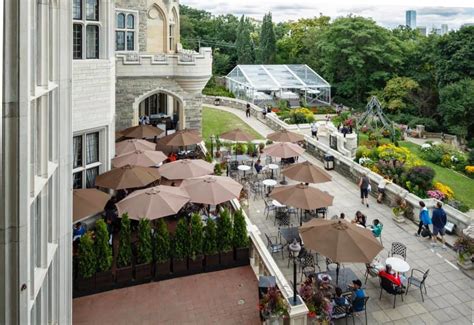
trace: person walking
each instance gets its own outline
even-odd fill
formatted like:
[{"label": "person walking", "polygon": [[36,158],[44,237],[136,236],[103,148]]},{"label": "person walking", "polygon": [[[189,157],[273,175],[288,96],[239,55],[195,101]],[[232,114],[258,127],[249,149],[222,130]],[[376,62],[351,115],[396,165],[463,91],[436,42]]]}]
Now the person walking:
[{"label": "person walking", "polygon": [[445,226],[447,222],[447,217],[446,213],[442,207],[442,203],[441,202],[437,202],[436,207],[433,211],[432,214],[433,234],[433,246],[437,245],[436,244],[438,233],[441,237],[441,240],[443,244],[442,249],[446,249],[445,241],[444,237],[445,233]]},{"label": "person walking", "polygon": [[248,119],[251,115],[250,105],[251,104],[247,103],[246,108],[246,116]]},{"label": "person walking", "polygon": [[267,109],[265,106],[262,110],[263,119],[266,119]]},{"label": "person walking", "polygon": [[311,131],[312,137],[317,139],[318,140],[319,140],[317,135],[318,129],[317,123],[314,120],[311,125]]},{"label": "person walking", "polygon": [[421,209],[419,215],[419,221],[418,230],[416,234],[414,234],[418,237],[421,235],[423,228],[427,229],[429,232],[429,239],[432,239],[431,232],[428,226],[432,223],[430,218],[428,209],[423,201],[419,201],[419,205]]},{"label": "person walking", "polygon": [[360,195],[361,199],[361,203],[367,205],[365,206],[369,207],[368,198],[369,187],[370,185],[369,179],[367,175],[367,173],[364,173],[360,179],[359,181]]}]

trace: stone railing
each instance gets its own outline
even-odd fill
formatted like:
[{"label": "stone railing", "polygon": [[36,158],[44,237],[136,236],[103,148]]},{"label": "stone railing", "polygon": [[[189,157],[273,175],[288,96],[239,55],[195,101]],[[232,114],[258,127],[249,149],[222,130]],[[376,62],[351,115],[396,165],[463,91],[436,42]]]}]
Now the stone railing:
[{"label": "stone railing", "polygon": [[[373,189],[377,189],[377,184],[381,181],[382,177],[357,163],[352,159],[332,149],[328,146],[306,135],[305,138],[307,152],[322,161],[325,154],[327,153],[334,156],[335,164],[335,170],[356,184],[364,173],[367,173]],[[408,210],[412,212],[406,217],[417,223],[419,210],[419,201],[424,201],[428,209],[433,209],[437,201],[433,199],[422,199],[399,186],[393,183],[387,184],[385,192],[385,203],[390,206],[396,206],[396,202],[399,197],[404,198],[409,205]],[[456,225],[456,230],[457,234],[461,234],[462,230],[473,224],[474,220],[466,214],[448,205],[443,205],[449,221]],[[267,114],[265,121],[261,117],[261,108],[251,104],[251,111],[252,115],[257,117],[275,131],[285,129],[294,130],[293,126],[289,126],[285,123],[281,121],[273,114]],[[247,102],[235,99],[223,97],[219,97],[221,100],[221,105],[244,110],[246,109]],[[213,104],[215,97],[206,96],[204,103]],[[376,195],[377,191],[372,191],[372,195]]]}]

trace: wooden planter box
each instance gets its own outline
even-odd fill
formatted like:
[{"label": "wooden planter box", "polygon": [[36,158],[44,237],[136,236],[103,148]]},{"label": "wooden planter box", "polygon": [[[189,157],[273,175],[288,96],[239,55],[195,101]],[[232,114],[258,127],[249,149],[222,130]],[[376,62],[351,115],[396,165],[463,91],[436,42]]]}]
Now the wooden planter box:
[{"label": "wooden planter box", "polygon": [[133,268],[130,264],[130,266],[120,268],[116,268],[116,282],[119,287],[122,287],[127,286],[131,284],[133,280]]},{"label": "wooden planter box", "polygon": [[79,274],[75,282],[75,288],[74,297],[78,297],[90,294],[95,293],[96,289],[96,279],[94,274],[91,278],[84,278],[81,276]]},{"label": "wooden planter box", "polygon": [[172,269],[173,275],[182,275],[187,273],[187,259],[177,260],[178,259],[173,259],[173,267]]},{"label": "wooden planter box", "polygon": [[203,273],[203,256],[197,256],[195,260],[194,260],[190,258],[188,260],[188,269],[191,274]]},{"label": "wooden planter box", "polygon": [[223,268],[225,268],[232,267],[234,264],[234,252],[232,251],[228,251],[230,252],[220,252],[220,263]]},{"label": "wooden planter box", "polygon": [[245,265],[249,265],[250,262],[249,257],[249,249],[248,247],[246,248],[237,248],[234,250],[235,254],[235,260],[237,265],[241,266]]},{"label": "wooden planter box", "polygon": [[162,262],[157,262],[155,265],[155,280],[162,280],[170,278],[171,272],[171,261],[169,260]]},{"label": "wooden planter box", "polygon": [[205,258],[205,270],[206,272],[218,270],[220,265],[219,259],[220,261],[219,253],[211,255],[206,255]]},{"label": "wooden planter box", "polygon": [[115,281],[114,276],[111,269],[107,271],[101,272],[97,272],[95,278],[96,276],[96,291],[99,292],[111,290],[115,288]]},{"label": "wooden planter box", "polygon": [[150,263],[145,263],[143,264],[136,264],[134,268],[135,270],[135,281],[139,283],[141,283],[150,282],[152,278],[152,264]]}]

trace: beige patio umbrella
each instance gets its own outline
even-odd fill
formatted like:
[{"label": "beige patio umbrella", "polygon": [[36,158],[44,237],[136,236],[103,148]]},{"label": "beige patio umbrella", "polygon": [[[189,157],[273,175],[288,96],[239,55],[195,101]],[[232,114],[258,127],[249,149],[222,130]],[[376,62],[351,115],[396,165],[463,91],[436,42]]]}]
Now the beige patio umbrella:
[{"label": "beige patio umbrella", "polygon": [[121,139],[122,137],[123,139],[123,135],[122,131],[116,131],[115,134],[115,139],[116,141]]},{"label": "beige patio umbrella", "polygon": [[211,174],[214,172],[214,165],[205,161],[201,159],[190,160],[188,159],[179,160],[165,164],[159,168],[160,174],[170,180],[175,180],[184,179],[203,176]]},{"label": "beige patio umbrella", "polygon": [[167,186],[158,186],[150,188],[136,191],[131,194],[116,204],[120,217],[123,213],[127,213],[131,219],[139,220],[141,218],[152,220],[176,214],[189,200],[189,196],[183,188]]},{"label": "beige patio umbrella", "polygon": [[240,129],[235,129],[224,133],[220,135],[220,138],[236,142],[249,142],[255,139],[255,137]]},{"label": "beige patio umbrella", "polygon": [[154,151],[156,147],[156,144],[145,140],[139,139],[129,139],[116,143],[115,147],[116,155],[117,156],[138,150],[149,150]]},{"label": "beige patio umbrella", "polygon": [[184,180],[181,186],[190,194],[191,202],[212,205],[216,205],[239,197],[242,189],[242,185],[230,178],[225,176],[205,176],[201,177]]},{"label": "beige patio umbrella", "polygon": [[299,163],[291,166],[283,170],[282,173],[287,177],[294,180],[305,183],[322,183],[331,181],[331,176],[326,172],[320,168],[312,164],[308,161],[304,161],[306,162]]},{"label": "beige patio umbrella", "polygon": [[119,156],[112,159],[112,164],[114,168],[121,167],[127,165],[137,166],[148,167],[154,166],[159,164],[167,159],[166,155],[159,151],[148,151],[136,150],[136,151],[124,154]]},{"label": "beige patio umbrella", "polygon": [[[375,238],[370,230],[342,220],[333,220],[313,219],[299,228],[300,234],[306,248],[313,250],[326,257],[338,263],[370,263],[383,248],[380,242]],[[339,264],[336,273],[338,279],[339,269]]]},{"label": "beige patio umbrella", "polygon": [[[304,210],[313,210],[321,208],[325,208],[332,205],[333,201],[333,196],[316,188],[303,184],[296,184],[298,185],[283,186],[274,188],[270,194],[270,197],[285,205]],[[302,223],[301,214],[300,216],[300,226]]]},{"label": "beige patio umbrella", "polygon": [[152,168],[127,165],[125,166],[113,169],[96,177],[95,184],[97,186],[116,190],[142,187],[146,186],[160,178],[160,176],[157,168]]},{"label": "beige patio umbrella", "polygon": [[185,147],[191,145],[201,143],[202,139],[197,130],[185,129],[187,130],[180,130],[161,139],[160,143],[167,146],[180,147]]},{"label": "beige patio umbrella", "polygon": [[106,204],[109,200],[111,196],[108,194],[93,188],[89,188],[87,189],[77,189],[73,190],[73,222],[77,222],[84,218],[98,213],[103,211]]},{"label": "beige patio umbrella", "polygon": [[305,140],[304,139],[304,135],[293,132],[292,132],[285,129],[280,131],[279,131],[268,135],[267,138],[275,142],[289,142],[293,143],[301,141]]},{"label": "beige patio umbrella", "polygon": [[136,138],[140,139],[147,138],[152,138],[159,135],[163,133],[164,131],[157,127],[150,125],[140,125],[132,127],[131,127],[121,131],[124,137],[129,138]]},{"label": "beige patio umbrella", "polygon": [[297,157],[303,154],[305,150],[298,145],[293,143],[287,142],[282,142],[280,143],[276,143],[268,146],[262,151],[266,154],[273,157],[284,158],[288,158]]}]

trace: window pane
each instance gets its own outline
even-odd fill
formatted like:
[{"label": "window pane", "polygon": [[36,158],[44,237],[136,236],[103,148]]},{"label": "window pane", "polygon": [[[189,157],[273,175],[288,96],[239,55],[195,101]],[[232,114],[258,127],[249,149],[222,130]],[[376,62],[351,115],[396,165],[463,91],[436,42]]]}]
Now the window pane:
[{"label": "window pane", "polygon": [[125,50],[125,32],[116,32],[116,49],[117,51],[121,51]]},{"label": "window pane", "polygon": [[73,188],[76,189],[81,189],[82,187],[82,178],[83,172],[78,172],[73,174]]},{"label": "window pane", "polygon": [[74,24],[73,27],[73,58],[76,59],[82,59],[82,26],[79,24]]},{"label": "window pane", "polygon": [[87,20],[91,20],[98,21],[99,19],[99,9],[98,0],[86,0],[86,18]]},{"label": "window pane", "polygon": [[126,38],[127,44],[127,50],[132,51],[134,50],[134,32],[127,32],[127,40]]},{"label": "window pane", "polygon": [[87,32],[86,37],[86,49],[87,59],[95,59],[99,58],[99,27],[95,25],[88,25],[86,29]]},{"label": "window pane", "polygon": [[87,188],[91,188],[95,187],[95,180],[99,172],[99,167],[94,167],[96,168],[87,169],[86,174],[86,186]]},{"label": "window pane", "polygon": [[73,168],[81,167],[82,165],[82,136],[76,136],[74,137],[73,138],[73,157],[74,159],[73,164]]},{"label": "window pane", "polygon": [[117,28],[125,28],[125,15],[122,13],[121,13],[117,15]]},{"label": "window pane", "polygon": [[127,28],[130,29],[134,29],[134,16],[131,14],[130,13],[127,17]]},{"label": "window pane", "polygon": [[86,160],[87,164],[89,164],[100,161],[99,160],[99,134],[98,132],[90,134],[87,134],[86,139],[87,143],[86,150]]},{"label": "window pane", "polygon": [[73,0],[73,19],[82,19],[82,0]]}]

